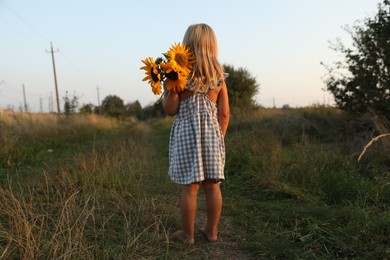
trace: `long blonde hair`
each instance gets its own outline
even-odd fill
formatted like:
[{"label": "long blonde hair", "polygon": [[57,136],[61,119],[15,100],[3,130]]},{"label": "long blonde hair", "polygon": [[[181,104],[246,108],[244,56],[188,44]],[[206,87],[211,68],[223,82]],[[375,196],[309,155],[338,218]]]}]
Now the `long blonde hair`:
[{"label": "long blonde hair", "polygon": [[223,79],[223,71],[222,67],[218,61],[218,49],[217,40],[214,32],[210,26],[206,24],[193,24],[188,27],[183,39],[183,43],[190,48],[195,58],[195,62],[193,65],[193,69],[192,73],[189,77],[190,84],[195,85],[195,91],[204,91],[211,87],[216,87],[221,79]]}]

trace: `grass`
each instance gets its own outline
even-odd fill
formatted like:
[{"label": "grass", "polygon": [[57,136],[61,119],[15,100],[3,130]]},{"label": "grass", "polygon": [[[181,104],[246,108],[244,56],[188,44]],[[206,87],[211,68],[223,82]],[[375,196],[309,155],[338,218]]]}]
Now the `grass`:
[{"label": "grass", "polygon": [[[361,138],[365,133],[357,130],[358,126],[364,122],[335,110],[320,108],[311,108],[292,111],[279,111],[280,115],[269,117],[263,116],[235,119],[230,128],[227,144],[230,154],[227,166],[228,179],[226,183],[225,207],[229,215],[246,214],[240,219],[236,219],[236,225],[242,227],[243,233],[251,242],[242,244],[244,250],[251,252],[253,257],[277,258],[325,258],[329,259],[346,258],[355,258],[372,259],[385,258],[389,252],[389,227],[390,220],[388,215],[389,195],[389,179],[388,150],[374,149],[364,163],[358,163],[357,158],[368,138]],[[233,203],[226,202],[227,194],[235,198]],[[382,160],[368,161],[374,157],[382,157]],[[246,202],[236,207],[237,201]]]},{"label": "grass", "polygon": [[[331,108],[319,107],[287,110],[260,110],[246,116],[232,117],[227,136],[226,179],[222,184],[224,204],[220,227],[222,242],[212,245],[202,242],[197,233],[195,247],[186,247],[171,240],[170,236],[180,225],[178,200],[181,188],[171,182],[167,176],[169,131],[172,119],[168,118],[142,123],[120,123],[99,117],[90,118],[76,117],[59,119],[55,116],[14,114],[0,117],[3,144],[8,145],[7,153],[2,150],[3,163],[0,190],[0,257],[31,259],[49,258],[106,259],[132,259],[147,258],[178,259],[182,258],[205,259],[386,259],[390,251],[390,225],[389,152],[387,146],[379,141],[371,145],[359,163],[358,156],[373,136],[378,136],[386,130],[386,122],[376,122],[366,118],[357,118]],[[205,219],[204,198],[200,193],[196,227],[201,227]],[[55,146],[55,156],[48,154],[41,157],[29,155]],[[40,144],[47,138],[51,140],[50,146]],[[375,127],[380,123],[382,128]]]},{"label": "grass", "polygon": [[[64,164],[45,168],[32,184],[19,177],[19,182],[15,183],[9,178],[8,184],[1,188],[0,195],[0,218],[4,224],[0,225],[0,244],[2,248],[2,253],[5,258],[16,257],[26,259],[35,258],[69,258],[73,257],[87,259],[104,258],[126,258],[149,251],[148,255],[156,252],[154,241],[168,237],[164,229],[169,215],[164,214],[165,209],[160,207],[158,199],[149,197],[143,192],[142,185],[144,179],[147,159],[145,146],[148,130],[147,126],[140,125],[126,130],[131,133],[131,137],[124,131],[120,134],[109,138],[110,142],[102,142],[91,147],[89,151],[76,154]],[[144,155],[145,160],[140,159],[139,155]]]},{"label": "grass", "polygon": [[20,172],[27,168],[31,169],[48,162],[54,162],[56,158],[60,158],[62,162],[65,157],[72,157],[76,152],[81,152],[86,145],[90,146],[101,137],[105,135],[111,136],[123,128],[118,122],[107,118],[100,118],[94,115],[86,116],[59,117],[54,114],[30,114],[13,112],[0,110],[0,148],[0,176],[5,175],[10,172]]}]

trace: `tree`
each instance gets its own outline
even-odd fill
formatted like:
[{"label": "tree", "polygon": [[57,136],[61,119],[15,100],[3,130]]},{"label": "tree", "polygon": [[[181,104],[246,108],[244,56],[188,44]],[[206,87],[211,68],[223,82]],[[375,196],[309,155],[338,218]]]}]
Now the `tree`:
[{"label": "tree", "polygon": [[124,103],[122,99],[115,95],[109,95],[102,101],[101,110],[102,108],[102,113],[112,117],[120,118],[124,116],[125,112],[125,110]]},{"label": "tree", "polygon": [[143,110],[141,105],[139,101],[138,100],[132,103],[128,103],[125,107],[126,111],[126,115],[128,116],[132,116],[137,118],[138,119],[143,119]]},{"label": "tree", "polygon": [[385,115],[390,116],[390,0],[384,0],[383,3],[378,5],[378,11],[374,18],[366,18],[362,25],[356,25],[346,30],[353,39],[353,48],[348,48],[343,45],[340,40],[332,48],[337,52],[341,53],[345,58],[345,62],[336,62],[332,67],[325,66],[328,72],[327,78],[325,79],[326,89],[332,93],[337,104],[342,109],[354,112],[361,113],[371,110],[383,113]]},{"label": "tree", "polygon": [[143,112],[143,119],[147,120],[147,119],[163,117],[167,114],[164,111],[162,104],[162,102],[158,101],[155,102],[150,104],[144,107]]},{"label": "tree", "polygon": [[99,115],[103,114],[102,111],[102,106],[95,106],[93,110],[94,113]]},{"label": "tree", "polygon": [[90,114],[92,113],[94,109],[94,105],[90,103],[88,104],[84,104],[80,109],[80,113],[85,114]]},{"label": "tree", "polygon": [[247,70],[242,68],[236,69],[230,65],[223,65],[224,72],[229,74],[226,80],[227,88],[228,88],[229,100],[230,105],[233,111],[238,109],[239,110],[243,108],[253,108],[256,103],[254,99],[255,95],[258,91],[259,86],[255,78]]},{"label": "tree", "polygon": [[76,113],[79,103],[79,97],[74,93],[72,98],[71,99],[68,95],[68,91],[67,90],[64,99],[63,97],[64,101],[64,109],[65,113],[67,116],[72,114]]}]

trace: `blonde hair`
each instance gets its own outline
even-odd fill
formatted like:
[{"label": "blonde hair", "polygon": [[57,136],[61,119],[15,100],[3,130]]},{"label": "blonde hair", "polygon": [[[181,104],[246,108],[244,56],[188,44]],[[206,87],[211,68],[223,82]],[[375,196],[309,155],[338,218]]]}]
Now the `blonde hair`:
[{"label": "blonde hair", "polygon": [[193,70],[189,77],[190,84],[195,85],[195,91],[206,91],[210,87],[217,87],[221,79],[223,79],[223,71],[222,67],[218,61],[218,49],[217,40],[214,32],[211,27],[206,24],[193,24],[188,27],[183,39],[183,43],[190,48],[195,58],[195,62],[193,65]]}]

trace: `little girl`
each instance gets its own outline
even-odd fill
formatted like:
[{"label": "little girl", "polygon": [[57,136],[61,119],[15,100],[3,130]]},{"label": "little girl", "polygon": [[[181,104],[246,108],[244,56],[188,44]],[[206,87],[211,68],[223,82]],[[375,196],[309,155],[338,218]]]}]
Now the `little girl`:
[{"label": "little girl", "polygon": [[225,151],[224,139],[227,129],[230,116],[227,89],[222,68],[218,61],[217,42],[215,35],[211,27],[205,24],[190,25],[184,36],[183,42],[191,51],[195,59],[192,72],[188,77],[186,89],[182,92],[165,91],[163,105],[165,112],[171,116],[176,115],[176,119],[172,126],[170,137],[169,152],[169,175],[172,181],[182,185],[180,202],[182,229],[175,232],[172,236],[176,239],[190,245],[194,244],[194,226],[197,203],[197,194],[201,182],[206,198],[207,225],[199,230],[207,241],[213,242],[217,240],[218,232],[217,228],[222,208],[222,196],[220,188],[220,181],[224,179]]}]

